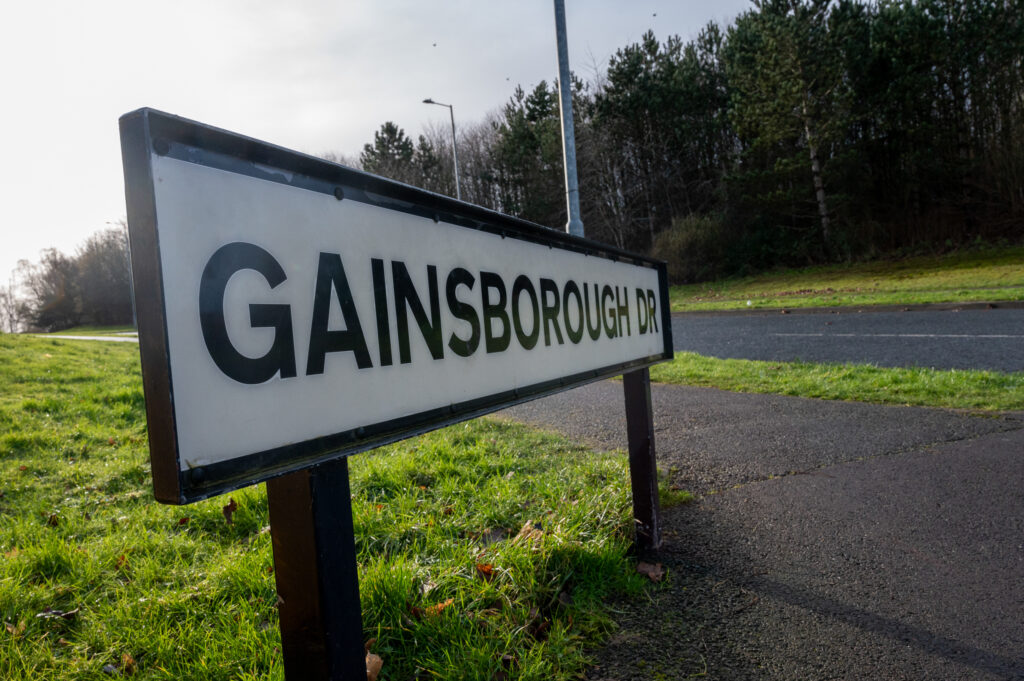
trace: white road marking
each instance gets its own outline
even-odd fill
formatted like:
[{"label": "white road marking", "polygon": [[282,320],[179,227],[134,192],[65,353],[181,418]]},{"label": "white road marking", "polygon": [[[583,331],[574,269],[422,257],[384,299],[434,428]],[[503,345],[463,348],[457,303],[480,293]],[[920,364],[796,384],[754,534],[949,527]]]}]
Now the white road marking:
[{"label": "white road marking", "polygon": [[782,337],[827,337],[862,338],[943,338],[966,339],[1024,339],[1024,335],[1018,334],[887,334],[883,333],[875,334],[835,333],[771,333],[767,335]]}]

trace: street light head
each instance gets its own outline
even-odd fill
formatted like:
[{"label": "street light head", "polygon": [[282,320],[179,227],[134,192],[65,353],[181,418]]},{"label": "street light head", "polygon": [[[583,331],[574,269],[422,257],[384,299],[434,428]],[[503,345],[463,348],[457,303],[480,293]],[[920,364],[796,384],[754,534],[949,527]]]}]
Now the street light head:
[{"label": "street light head", "polygon": [[423,100],[423,103],[428,104],[432,104],[436,103],[431,99],[433,98],[428,98]]}]

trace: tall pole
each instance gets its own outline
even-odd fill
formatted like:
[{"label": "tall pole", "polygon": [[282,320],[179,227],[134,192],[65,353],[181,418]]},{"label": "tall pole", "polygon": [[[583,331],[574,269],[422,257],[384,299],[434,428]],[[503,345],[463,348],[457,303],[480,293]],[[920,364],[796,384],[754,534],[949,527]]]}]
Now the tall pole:
[{"label": "tall pole", "polygon": [[453,110],[453,105],[445,104],[432,100],[430,97],[422,101],[426,104],[433,104],[449,108],[450,112],[452,135],[454,170],[456,189],[456,198],[461,201],[461,196],[457,154],[456,133]]},{"label": "tall pole", "polygon": [[584,233],[583,224],[580,216],[578,180],[577,175],[571,85],[571,77],[569,67],[564,4],[564,0],[554,0],[554,4],[559,73],[559,95],[563,143],[563,156],[565,175],[568,219],[566,230],[569,234],[582,237]]}]

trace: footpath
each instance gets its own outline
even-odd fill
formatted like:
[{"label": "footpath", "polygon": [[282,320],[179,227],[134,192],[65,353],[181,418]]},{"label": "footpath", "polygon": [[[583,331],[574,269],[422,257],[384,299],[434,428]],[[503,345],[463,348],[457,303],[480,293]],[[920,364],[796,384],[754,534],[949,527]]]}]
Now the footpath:
[{"label": "footpath", "polygon": [[[665,545],[655,558],[668,568],[666,582],[647,599],[614,603],[618,630],[606,646],[594,652],[590,681],[623,681],[635,679],[796,680],[1003,680],[1024,677],[1024,414],[977,415],[947,410],[873,405],[725,392],[714,389],[656,385],[652,389],[658,463],[673,485],[696,493],[697,501],[665,511]],[[622,384],[605,381],[506,410],[501,415],[557,431],[601,449],[626,448]]]}]

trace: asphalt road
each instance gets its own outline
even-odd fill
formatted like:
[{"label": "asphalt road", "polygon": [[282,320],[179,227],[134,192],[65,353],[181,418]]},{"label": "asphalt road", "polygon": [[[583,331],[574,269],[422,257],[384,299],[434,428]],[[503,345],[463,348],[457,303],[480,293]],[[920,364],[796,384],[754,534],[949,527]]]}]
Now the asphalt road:
[{"label": "asphalt road", "polygon": [[[1024,679],[1024,433],[1024,414],[977,416],[946,410],[833,402],[781,396],[736,394],[712,389],[655,384],[652,390],[658,460],[672,483],[699,493],[697,502],[668,510],[663,519],[667,544],[655,558],[668,568],[668,581],[649,596],[614,604],[618,629],[609,644],[594,652],[591,681],[704,678],[720,680],[989,680]],[[601,448],[625,447],[622,385],[605,381],[505,410],[503,416],[557,430]]]},{"label": "asphalt road", "polygon": [[942,369],[983,369],[1007,372],[1024,371],[1024,309],[1000,309],[974,309],[842,312],[738,314],[685,314],[673,316],[672,332],[675,349],[715,357],[774,361],[849,362],[891,367],[921,366]]}]

